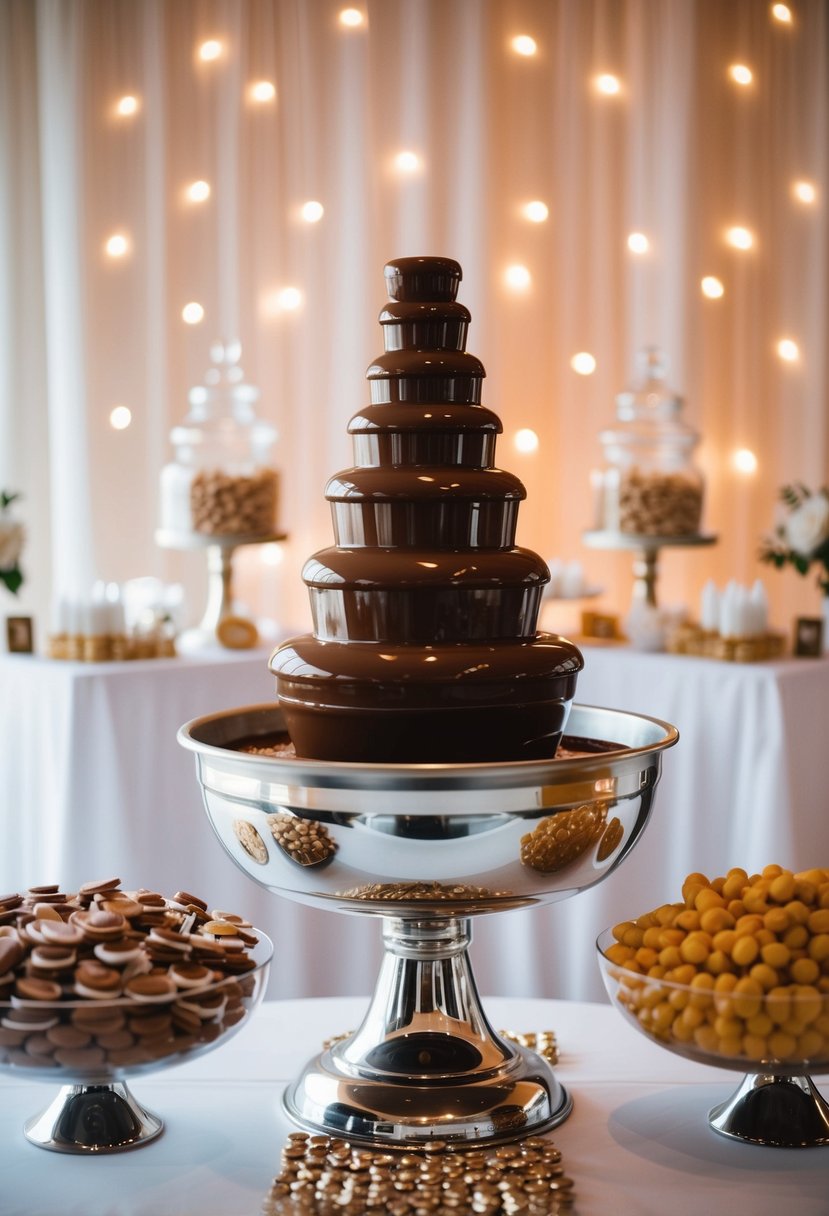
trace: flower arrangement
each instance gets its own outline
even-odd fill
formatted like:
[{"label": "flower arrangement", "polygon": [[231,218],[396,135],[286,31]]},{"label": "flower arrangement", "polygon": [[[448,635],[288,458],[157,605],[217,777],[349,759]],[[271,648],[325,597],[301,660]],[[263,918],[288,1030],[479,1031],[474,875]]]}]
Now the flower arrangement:
[{"label": "flower arrangement", "polygon": [[825,486],[813,493],[804,485],[798,483],[782,487],[780,498],[789,513],[776,528],[773,535],[765,541],[759,555],[761,560],[778,568],[791,565],[803,576],[815,565],[818,569],[818,584],[824,596],[829,597],[829,489]]},{"label": "flower arrangement", "polygon": [[18,498],[19,494],[0,491],[0,580],[12,594],[16,595],[23,582],[23,575],[19,563],[25,539],[25,531],[23,525],[12,517],[8,510],[11,504]]}]

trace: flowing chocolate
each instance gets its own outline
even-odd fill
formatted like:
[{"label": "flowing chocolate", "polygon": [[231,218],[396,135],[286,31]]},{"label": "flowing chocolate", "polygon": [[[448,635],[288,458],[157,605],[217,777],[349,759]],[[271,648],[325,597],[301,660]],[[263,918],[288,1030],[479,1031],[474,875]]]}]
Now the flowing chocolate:
[{"label": "flowing chocolate", "polygon": [[526,492],[518,478],[493,466],[496,438],[502,429],[498,416],[480,404],[484,366],[465,349],[470,313],[455,298],[462,273],[457,261],[439,257],[409,257],[386,264],[385,277],[391,302],[379,313],[386,351],[368,367],[371,402],[349,422],[356,466],[332,476],[327,486],[336,544],[311,556],[302,572],[310,596],[314,633],[284,642],[271,657],[280,705],[299,757],[366,762],[460,763],[552,757],[561,736],[583,659],[575,645],[555,635],[535,632],[541,596],[550,573],[540,556],[515,544],[518,507]]}]

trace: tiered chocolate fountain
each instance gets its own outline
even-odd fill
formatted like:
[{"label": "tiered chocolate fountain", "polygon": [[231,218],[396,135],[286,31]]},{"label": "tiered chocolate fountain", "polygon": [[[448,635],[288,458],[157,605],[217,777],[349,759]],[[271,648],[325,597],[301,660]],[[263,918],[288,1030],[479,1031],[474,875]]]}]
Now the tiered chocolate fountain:
[{"label": "tiered chocolate fountain", "polygon": [[461,273],[458,263],[446,258],[405,258],[385,267],[391,302],[381,313],[387,351],[369,367],[372,401],[350,424],[357,465],[328,484],[337,543],[305,564],[315,633],[284,644],[272,657],[280,702],[203,717],[180,729],[179,741],[194,752],[210,823],[229,854],[258,883],[289,897],[331,909],[383,916],[386,957],[363,1026],[324,1049],[285,1094],[286,1110],[300,1125],[374,1144],[509,1140],[559,1124],[572,1103],[542,1057],[495,1034],[481,1007],[467,954],[471,916],[562,899],[600,881],[622,861],[649,819],[663,751],[678,740],[674,727],[640,715],[571,705],[582,655],[566,640],[534,631],[547,568],[537,555],[514,544],[517,507],[525,492],[518,479],[492,466],[499,420],[479,403],[483,366],[465,350],[468,311],[454,299]]}]

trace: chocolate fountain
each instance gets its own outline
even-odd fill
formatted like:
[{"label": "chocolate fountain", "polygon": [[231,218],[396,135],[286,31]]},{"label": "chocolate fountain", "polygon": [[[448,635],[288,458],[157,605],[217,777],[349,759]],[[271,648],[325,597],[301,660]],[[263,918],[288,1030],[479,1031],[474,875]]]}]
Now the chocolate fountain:
[{"label": "chocolate fountain", "polygon": [[327,487],[337,543],[311,557],[302,572],[311,598],[314,633],[283,644],[272,657],[279,703],[214,714],[181,727],[179,741],[194,752],[210,824],[232,859],[265,888],[313,905],[383,917],[385,956],[375,992],[361,1027],[326,1046],[285,1094],[285,1110],[302,1126],[372,1144],[509,1140],[558,1125],[573,1103],[543,1058],[495,1033],[482,1010],[468,956],[472,916],[564,899],[601,880],[623,860],[648,821],[664,751],[679,738],[674,727],[648,717],[572,704],[582,657],[570,641],[535,631],[541,592],[550,575],[539,556],[514,544],[521,482],[492,464],[500,420],[480,403],[483,365],[465,350],[469,312],[455,298],[462,269],[448,258],[405,258],[386,265],[390,301],[380,314],[387,349],[368,369],[372,402],[350,421],[356,466],[331,478]]}]

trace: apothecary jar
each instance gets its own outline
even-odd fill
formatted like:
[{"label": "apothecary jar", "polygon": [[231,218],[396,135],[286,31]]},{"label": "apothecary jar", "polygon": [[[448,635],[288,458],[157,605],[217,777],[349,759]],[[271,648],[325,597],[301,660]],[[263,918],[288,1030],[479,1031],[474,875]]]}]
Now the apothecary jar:
[{"label": "apothecary jar", "polygon": [[638,384],[616,396],[616,424],[600,433],[605,465],[597,476],[596,529],[604,532],[669,537],[696,535],[700,530],[704,493],[703,476],[692,460],[700,435],[682,420],[683,400],[666,385],[667,360],[662,351],[650,346],[638,354]]}]

